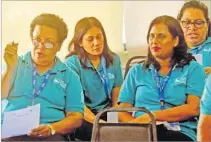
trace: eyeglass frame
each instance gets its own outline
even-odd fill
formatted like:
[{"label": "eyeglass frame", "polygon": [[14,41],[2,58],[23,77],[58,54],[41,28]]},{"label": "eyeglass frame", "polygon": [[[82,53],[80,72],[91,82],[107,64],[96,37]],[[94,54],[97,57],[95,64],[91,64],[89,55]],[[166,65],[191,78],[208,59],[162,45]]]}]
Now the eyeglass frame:
[{"label": "eyeglass frame", "polygon": [[[186,20],[182,21],[180,21],[182,25],[183,28],[189,28],[191,24],[192,26],[193,24],[196,29],[200,29],[203,28],[205,23],[207,23],[207,21],[201,20],[196,20],[193,22],[192,22],[189,20],[184,21]],[[197,27],[196,25],[197,21],[200,22],[198,21],[202,22],[202,26],[201,27]],[[189,22],[189,24],[188,25],[184,27],[184,23],[183,25],[184,22]]]},{"label": "eyeglass frame", "polygon": [[[50,41],[48,41],[42,42],[40,38],[32,38],[32,44],[35,46],[37,46],[41,44],[44,45],[45,48],[48,49],[52,49],[54,47],[56,47],[54,46],[58,43],[54,43]],[[48,43],[49,45],[49,43],[53,46],[51,47],[46,47],[46,45],[44,44]],[[34,43],[36,42],[39,44]]]}]

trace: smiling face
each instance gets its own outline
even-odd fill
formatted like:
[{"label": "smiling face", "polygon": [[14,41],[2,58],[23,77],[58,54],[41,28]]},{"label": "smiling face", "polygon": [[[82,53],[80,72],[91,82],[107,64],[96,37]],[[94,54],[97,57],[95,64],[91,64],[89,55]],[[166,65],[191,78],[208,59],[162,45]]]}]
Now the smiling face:
[{"label": "smiling face", "polygon": [[149,33],[149,36],[148,41],[150,50],[152,54],[155,58],[165,59],[171,57],[172,57],[173,53],[174,47],[176,47],[178,43],[178,38],[176,38],[174,39],[169,31],[168,27],[163,23],[157,23],[159,24],[154,24],[151,29]]},{"label": "smiling face", "polygon": [[46,26],[40,25],[36,25],[33,32],[32,37],[33,48],[32,53],[31,55],[34,62],[38,65],[45,66],[50,64],[54,61],[56,54],[60,49],[60,45],[58,41],[58,35],[56,30],[52,28]]},{"label": "smiling face", "polygon": [[203,12],[199,9],[193,8],[189,8],[185,10],[181,19],[181,25],[184,32],[185,39],[189,48],[191,48],[201,44],[202,43],[203,43],[206,38],[208,30],[208,25]]},{"label": "smiling face", "polygon": [[101,55],[103,51],[104,45],[104,38],[102,32],[99,28],[95,27],[93,27],[89,29],[84,35],[80,44],[81,48],[85,48],[84,49],[88,54],[90,56],[101,56]]}]

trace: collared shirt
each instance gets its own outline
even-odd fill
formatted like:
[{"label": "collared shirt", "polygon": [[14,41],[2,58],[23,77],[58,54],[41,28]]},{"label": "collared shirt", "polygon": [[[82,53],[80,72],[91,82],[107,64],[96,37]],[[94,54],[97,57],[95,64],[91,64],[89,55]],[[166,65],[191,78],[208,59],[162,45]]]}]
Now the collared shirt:
[{"label": "collared shirt", "polygon": [[[147,69],[145,70],[142,68],[143,64],[137,64],[132,67],[129,72],[122,86],[119,97],[118,102],[121,103],[127,103],[131,104],[135,107],[144,107],[151,111],[156,111],[161,110],[158,89],[151,70],[156,70],[152,65]],[[185,104],[187,100],[187,94],[195,95],[196,96],[201,97],[203,91],[205,79],[205,74],[201,66],[195,61],[191,61],[189,65],[187,65],[182,68],[178,68],[174,67],[172,70],[171,75],[165,88],[164,87],[165,107],[166,109]],[[188,128],[196,128],[197,125],[196,122],[185,122],[181,124],[181,132],[187,135],[193,139],[195,139],[196,135],[194,130]],[[136,112],[134,117],[138,117],[144,114],[141,112]],[[159,73],[160,82],[166,77]]]},{"label": "collared shirt", "polygon": [[201,113],[207,115],[211,115],[211,74],[210,74],[207,79],[206,82],[206,84],[204,90],[203,95],[201,99],[200,112]]},{"label": "collared shirt", "polygon": [[[35,100],[35,104],[40,104],[41,106],[40,123],[42,124],[54,122],[59,121],[65,117],[65,112],[79,112],[83,114],[84,108],[83,93],[79,78],[74,72],[69,70],[57,57],[56,62],[53,68],[49,78],[48,82],[43,90],[39,96]],[[12,87],[7,99],[8,100],[8,104],[5,109],[3,113],[9,111],[21,109],[26,107],[32,105],[33,94],[32,92],[33,88],[32,83],[32,75],[33,71],[32,67],[31,52],[29,52],[23,56],[19,57],[18,61],[18,65],[12,77]],[[36,89],[39,88],[45,76],[45,73],[36,75]]]},{"label": "collared shirt", "polygon": [[[109,100],[105,90],[104,85],[97,71],[102,75],[103,73],[103,69],[101,63],[96,70],[89,60],[86,61],[87,68],[83,68],[78,57],[79,56],[73,55],[68,58],[65,62],[67,66],[76,72],[80,77],[85,96],[85,103],[91,110],[96,111],[101,110],[108,106],[109,106]],[[115,55],[114,58],[113,64],[111,65],[106,69],[107,71],[109,82],[109,86],[108,88],[109,92],[109,96],[111,93],[113,88],[122,86],[123,78],[121,64],[119,56]]]},{"label": "collared shirt", "polygon": [[194,47],[188,51],[189,53],[196,54],[201,54],[202,56],[202,63],[203,67],[211,67],[211,37],[207,37],[209,38],[202,43],[202,44],[195,47]]}]

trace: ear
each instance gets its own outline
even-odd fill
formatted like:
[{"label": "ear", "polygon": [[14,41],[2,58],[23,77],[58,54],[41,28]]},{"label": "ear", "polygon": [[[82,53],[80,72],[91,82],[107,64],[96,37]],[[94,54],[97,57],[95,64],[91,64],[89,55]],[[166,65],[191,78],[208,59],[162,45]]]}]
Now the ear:
[{"label": "ear", "polygon": [[174,39],[174,47],[178,46],[179,42],[179,37],[177,35]]}]

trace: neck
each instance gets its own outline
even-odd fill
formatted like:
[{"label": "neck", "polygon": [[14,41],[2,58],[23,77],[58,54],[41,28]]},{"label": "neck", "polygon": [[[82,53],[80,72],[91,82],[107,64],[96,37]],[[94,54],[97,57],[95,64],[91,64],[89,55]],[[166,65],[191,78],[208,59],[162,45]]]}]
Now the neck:
[{"label": "neck", "polygon": [[95,56],[91,55],[93,56],[88,56],[88,57],[90,61],[96,69],[100,63],[100,56]]},{"label": "neck", "polygon": [[159,71],[162,75],[167,75],[170,70],[171,70],[172,66],[171,61],[172,61],[171,58],[166,58],[168,59],[156,59],[159,63],[161,67]]},{"label": "neck", "polygon": [[35,63],[36,68],[37,72],[42,73],[43,73],[47,71],[52,68],[55,62],[54,61],[46,65],[40,65]]}]

